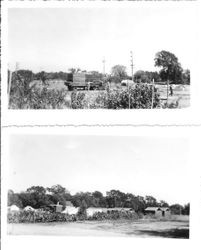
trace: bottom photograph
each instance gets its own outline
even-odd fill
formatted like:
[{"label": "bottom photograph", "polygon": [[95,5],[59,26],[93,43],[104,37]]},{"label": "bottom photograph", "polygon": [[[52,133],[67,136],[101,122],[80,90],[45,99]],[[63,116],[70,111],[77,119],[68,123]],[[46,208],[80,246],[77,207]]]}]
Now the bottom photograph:
[{"label": "bottom photograph", "polygon": [[187,137],[135,136],[94,135],[38,134],[11,134],[9,138],[9,178],[7,200],[7,234],[14,235],[97,236],[159,238],[174,238],[189,239],[190,194],[188,185],[189,161],[189,142]]}]

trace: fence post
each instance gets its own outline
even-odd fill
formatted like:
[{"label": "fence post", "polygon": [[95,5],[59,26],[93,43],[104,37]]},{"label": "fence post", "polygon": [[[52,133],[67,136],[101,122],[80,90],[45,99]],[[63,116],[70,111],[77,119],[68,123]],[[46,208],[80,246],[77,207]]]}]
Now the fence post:
[{"label": "fence post", "polygon": [[169,94],[169,80],[167,80],[167,106],[168,108],[168,104]]},{"label": "fence post", "polygon": [[128,109],[130,109],[130,90],[129,83],[127,81],[127,85],[128,95]]},{"label": "fence post", "polygon": [[152,98],[151,105],[151,109],[153,109],[154,97],[154,80],[153,78],[152,89]]}]

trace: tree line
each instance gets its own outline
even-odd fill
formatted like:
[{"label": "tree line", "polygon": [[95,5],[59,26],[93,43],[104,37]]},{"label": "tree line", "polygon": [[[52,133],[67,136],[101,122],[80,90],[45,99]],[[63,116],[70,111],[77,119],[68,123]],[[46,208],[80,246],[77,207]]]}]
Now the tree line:
[{"label": "tree line", "polygon": [[[140,70],[136,71],[133,77],[134,81],[140,83],[149,83],[154,81],[155,82],[165,81],[169,80],[171,82],[175,84],[190,84],[190,70],[188,69],[183,69],[177,57],[172,53],[168,51],[163,50],[157,53],[156,54],[154,60],[154,66],[159,68],[159,72],[155,71],[148,71]],[[112,68],[111,72],[111,76],[113,81],[118,82],[128,77],[126,70],[126,67],[122,65],[116,65]]]},{"label": "tree line", "polygon": [[[169,207],[169,204],[165,201],[161,200],[157,202],[157,199],[152,196],[148,195],[144,197],[130,193],[125,193],[118,190],[111,190],[107,192],[105,196],[99,191],[89,192],[79,192],[73,195],[64,187],[60,185],[53,185],[55,186],[45,188],[41,186],[33,186],[29,188],[25,191],[17,193],[11,190],[8,191],[8,206],[15,205],[21,208],[28,206],[30,206],[36,209],[40,208],[45,210],[49,208],[50,206],[59,202],[63,207],[64,210],[66,206],[66,201],[71,201],[75,207],[86,207],[84,208],[93,207],[104,207],[108,208],[121,207],[133,208],[137,212],[144,212],[145,207]],[[171,210],[176,214],[189,214],[189,203],[184,206],[179,204],[175,204],[170,206]]]},{"label": "tree line", "polygon": [[[155,54],[154,63],[155,67],[158,67],[159,71],[148,71],[140,70],[136,71],[133,77],[134,81],[140,83],[149,83],[155,81],[155,82],[166,81],[168,80],[173,83],[178,84],[190,84],[190,69],[183,69],[177,57],[173,53],[163,50]],[[79,68],[70,68],[67,73],[62,71],[58,72],[48,72],[42,71],[34,74],[31,70],[18,70],[17,72],[18,76],[21,76],[25,81],[29,83],[34,80],[42,80],[43,83],[45,80],[49,80],[60,79],[66,81],[68,81],[69,76],[69,72],[73,74],[79,72],[87,73],[87,71]],[[118,83],[126,79],[132,79],[132,77],[128,75],[125,65],[118,65],[112,66],[111,73],[106,76],[102,75],[105,80],[108,81]],[[92,71],[89,73],[96,74],[102,74],[96,71]]]}]

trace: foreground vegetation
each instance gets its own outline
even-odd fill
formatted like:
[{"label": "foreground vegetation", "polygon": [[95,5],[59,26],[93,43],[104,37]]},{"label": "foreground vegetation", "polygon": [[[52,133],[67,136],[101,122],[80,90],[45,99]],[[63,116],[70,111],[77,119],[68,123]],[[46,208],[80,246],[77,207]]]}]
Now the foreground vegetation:
[{"label": "foreground vegetation", "polygon": [[114,88],[106,87],[106,90],[102,91],[95,92],[91,91],[77,91],[69,92],[66,88],[58,89],[49,89],[43,82],[41,88],[35,85],[30,86],[30,84],[20,76],[19,72],[13,76],[12,81],[10,92],[9,104],[9,108],[14,109],[62,109],[66,108],[79,109],[144,109],[157,108],[161,107],[160,102],[159,94],[156,88],[152,88],[152,86],[145,84],[138,84],[132,87],[128,88]]},{"label": "foreground vegetation", "polygon": [[75,215],[70,215],[66,213],[59,213],[47,211],[40,210],[32,211],[26,211],[22,210],[20,211],[16,211],[8,212],[7,219],[9,224],[10,223],[35,223],[62,222],[70,222],[87,220],[91,221],[98,220],[96,221],[107,220],[120,220],[118,219],[135,220],[140,218],[143,216],[140,214],[138,214],[133,211],[119,211],[97,212],[95,213],[91,216],[87,216],[85,212],[81,213],[80,211]]}]

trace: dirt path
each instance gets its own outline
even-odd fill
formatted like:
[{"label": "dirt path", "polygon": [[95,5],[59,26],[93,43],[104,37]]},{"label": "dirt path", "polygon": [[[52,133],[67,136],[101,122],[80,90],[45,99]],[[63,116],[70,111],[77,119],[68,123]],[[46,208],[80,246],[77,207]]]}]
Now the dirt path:
[{"label": "dirt path", "polygon": [[157,237],[180,238],[189,238],[189,223],[181,221],[157,221],[142,220],[138,221],[110,221],[98,222],[92,221],[65,223],[52,223],[24,224],[8,224],[8,234],[17,235],[54,235],[77,236],[115,236],[150,237]]}]

